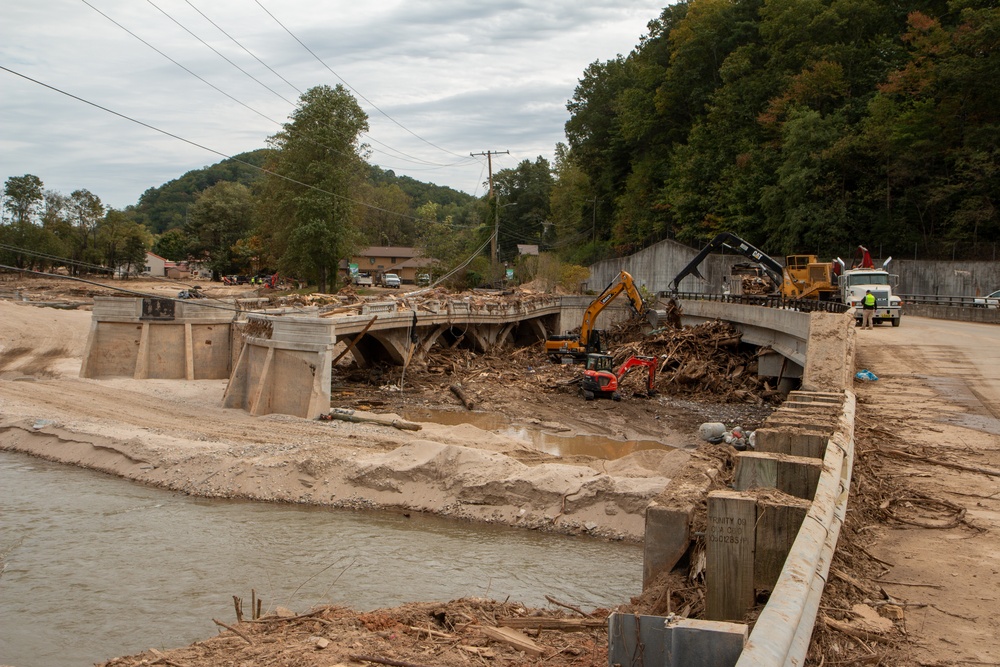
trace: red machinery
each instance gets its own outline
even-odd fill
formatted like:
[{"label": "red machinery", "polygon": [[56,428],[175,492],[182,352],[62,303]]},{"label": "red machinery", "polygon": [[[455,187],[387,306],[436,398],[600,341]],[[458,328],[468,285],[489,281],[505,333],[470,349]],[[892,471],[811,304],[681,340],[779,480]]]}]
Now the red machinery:
[{"label": "red machinery", "polygon": [[592,400],[598,397],[610,398],[616,401],[621,400],[621,396],[618,390],[620,382],[630,370],[639,367],[646,367],[648,371],[647,384],[647,395],[655,395],[656,358],[650,357],[630,356],[616,371],[612,371],[613,361],[611,355],[591,353],[586,356],[586,368],[581,383],[581,393],[586,400]]}]

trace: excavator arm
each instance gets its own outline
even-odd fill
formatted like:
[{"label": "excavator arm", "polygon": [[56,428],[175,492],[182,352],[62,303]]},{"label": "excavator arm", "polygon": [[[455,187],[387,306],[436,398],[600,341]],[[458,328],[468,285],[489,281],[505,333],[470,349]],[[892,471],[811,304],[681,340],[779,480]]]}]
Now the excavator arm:
[{"label": "excavator arm", "polygon": [[721,248],[728,248],[745,256],[761,266],[776,285],[782,284],[783,267],[775,260],[750,244],[729,232],[721,232],[706,247],[696,255],[694,259],[678,273],[670,284],[670,291],[676,293],[681,280],[689,274],[704,279],[698,270],[699,266],[710,253]]},{"label": "excavator arm", "polygon": [[632,356],[624,362],[617,372],[617,377],[619,384],[627,373],[634,368],[643,367],[647,367],[647,393],[651,394],[655,392],[655,377],[657,361],[654,357]]},{"label": "excavator arm", "polygon": [[593,331],[597,316],[602,312],[605,307],[624,291],[628,296],[631,307],[636,315],[641,315],[645,313],[646,307],[631,275],[623,270],[590,305],[585,312],[582,320],[579,341],[584,347],[588,347]]}]

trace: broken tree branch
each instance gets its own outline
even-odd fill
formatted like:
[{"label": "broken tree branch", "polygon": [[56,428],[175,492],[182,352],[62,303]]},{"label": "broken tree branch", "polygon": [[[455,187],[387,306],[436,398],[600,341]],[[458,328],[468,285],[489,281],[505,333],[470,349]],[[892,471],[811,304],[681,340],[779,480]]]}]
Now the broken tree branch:
[{"label": "broken tree branch", "polygon": [[236,628],[216,619],[212,619],[214,623],[220,626],[233,632],[242,638],[250,644],[253,645],[254,643],[248,636],[241,631]]}]

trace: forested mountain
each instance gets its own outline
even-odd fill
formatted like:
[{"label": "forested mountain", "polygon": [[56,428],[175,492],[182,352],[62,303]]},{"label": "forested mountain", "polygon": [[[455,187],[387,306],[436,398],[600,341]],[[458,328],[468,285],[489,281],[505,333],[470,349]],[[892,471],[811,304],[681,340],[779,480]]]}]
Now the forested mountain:
[{"label": "forested mountain", "polygon": [[250,186],[261,177],[261,172],[258,168],[263,166],[268,153],[266,148],[237,155],[210,166],[188,172],[181,176],[158,187],[151,187],[142,194],[137,204],[129,209],[135,214],[136,219],[146,225],[153,233],[160,234],[172,228],[181,228],[185,225],[188,207],[193,204],[200,193],[220,182],[232,182]]},{"label": "forested mountain", "polygon": [[[129,209],[153,232],[159,234],[174,228],[183,228],[187,221],[187,211],[202,192],[221,182],[237,183],[250,187],[261,179],[263,172],[259,169],[264,166],[269,153],[266,148],[243,153],[204,168],[190,171],[178,178],[145,191],[135,206]],[[375,165],[369,165],[369,183],[377,188],[397,187],[408,199],[406,206],[410,215],[416,216],[415,208],[430,202],[443,207],[467,207],[476,201],[475,197],[448,187],[422,182],[406,176],[398,176]],[[393,242],[410,242],[406,239],[393,239]]]},{"label": "forested mountain", "polygon": [[860,242],[898,256],[972,256],[1000,239],[1000,104],[1000,11],[995,0],[691,0],[666,7],[631,54],[589,66],[568,105],[571,116],[565,127],[569,146],[558,161],[552,211],[561,237],[593,238],[589,257],[623,254],[665,237],[700,245],[721,230],[733,231],[777,256],[787,252],[843,253]]}]

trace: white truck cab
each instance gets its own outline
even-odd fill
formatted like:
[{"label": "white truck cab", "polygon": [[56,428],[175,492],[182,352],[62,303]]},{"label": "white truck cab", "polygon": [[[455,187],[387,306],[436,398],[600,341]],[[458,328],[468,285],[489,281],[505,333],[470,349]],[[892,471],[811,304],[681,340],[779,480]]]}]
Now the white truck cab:
[{"label": "white truck cab", "polygon": [[[881,270],[869,267],[852,269],[843,269],[837,281],[842,302],[854,308],[856,321],[860,325],[863,317],[862,303],[867,291],[871,291],[877,301],[873,321],[878,322],[890,322],[895,327],[899,326],[902,313],[902,301],[900,297],[893,295],[892,290],[898,283],[898,276],[888,273],[886,267],[891,259],[891,257],[883,263]],[[843,261],[838,259],[838,263],[843,267]]]}]

